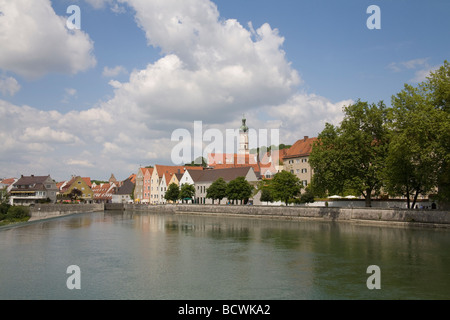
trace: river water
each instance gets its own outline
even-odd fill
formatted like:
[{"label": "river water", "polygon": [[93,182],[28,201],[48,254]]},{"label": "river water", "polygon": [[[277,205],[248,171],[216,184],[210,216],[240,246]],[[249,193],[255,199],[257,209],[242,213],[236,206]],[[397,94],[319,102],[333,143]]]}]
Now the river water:
[{"label": "river water", "polygon": [[[179,215],[165,215],[149,213],[117,212],[104,212],[75,215],[44,221],[31,222],[19,227],[0,228],[0,299],[135,299],[158,300],[299,300],[350,299],[450,299],[450,229],[404,228],[381,226],[365,226],[342,222],[294,221],[211,216]],[[381,285],[380,289],[368,290],[367,279],[373,275],[366,270],[371,265],[377,265],[380,271],[376,280]],[[81,289],[69,290],[67,283],[74,275]],[[68,266],[79,266],[79,273],[67,273]]]}]

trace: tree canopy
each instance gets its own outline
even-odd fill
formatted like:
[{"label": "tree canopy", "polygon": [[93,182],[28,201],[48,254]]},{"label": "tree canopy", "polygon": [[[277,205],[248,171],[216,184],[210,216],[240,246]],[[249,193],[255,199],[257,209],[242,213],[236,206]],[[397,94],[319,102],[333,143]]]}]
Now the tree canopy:
[{"label": "tree canopy", "polygon": [[215,182],[212,183],[210,187],[206,190],[207,194],[206,196],[208,199],[212,199],[214,204],[214,200],[218,200],[220,205],[220,201],[227,196],[227,185],[226,181],[222,178],[218,178]]},{"label": "tree canopy", "polygon": [[288,206],[289,201],[294,198],[301,194],[301,188],[303,187],[301,182],[296,175],[291,173],[287,171],[282,171],[275,174],[275,175],[270,183],[270,190],[274,201],[283,201]]},{"label": "tree canopy", "polygon": [[314,173],[311,185],[314,193],[318,195],[333,194],[343,195],[357,192],[366,198],[366,206],[371,206],[371,197],[385,191],[394,196],[401,195],[407,197],[408,207],[414,207],[419,195],[437,193],[437,198],[443,202],[450,202],[450,64],[446,61],[439,69],[430,73],[426,80],[415,87],[405,83],[404,89],[392,97],[391,107],[387,108],[383,102],[372,104],[359,100],[354,104],[344,108],[344,120],[338,125],[326,124],[314,145],[309,160]]},{"label": "tree canopy", "polygon": [[328,192],[333,194],[358,193],[366,199],[366,206],[371,206],[372,193],[379,193],[382,186],[382,176],[388,147],[387,110],[385,104],[381,101],[377,104],[359,101],[344,108],[345,117],[339,126],[327,125],[319,135],[318,140],[314,144],[310,158],[310,163],[314,171],[313,182],[314,192],[321,194]]},{"label": "tree canopy", "polygon": [[176,202],[179,199],[180,195],[180,189],[178,185],[174,183],[173,183],[171,184],[170,184],[165,194],[164,198],[168,201]]},{"label": "tree canopy", "polygon": [[253,190],[253,186],[244,178],[246,177],[239,177],[229,182],[226,187],[226,195],[229,200],[231,200],[236,201],[241,200],[241,204],[243,201],[248,201],[248,199],[252,196]]},{"label": "tree canopy", "polygon": [[179,197],[183,201],[187,199],[194,199],[195,197],[195,186],[190,184],[183,184],[181,187]]}]

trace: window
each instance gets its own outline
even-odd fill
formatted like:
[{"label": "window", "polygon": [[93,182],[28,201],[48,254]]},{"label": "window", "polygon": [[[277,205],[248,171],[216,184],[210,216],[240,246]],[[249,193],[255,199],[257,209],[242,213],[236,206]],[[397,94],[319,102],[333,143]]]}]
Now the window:
[{"label": "window", "polygon": [[308,184],[308,181],[307,180],[303,180],[302,183],[305,188]]},{"label": "window", "polygon": [[300,169],[296,169],[296,173],[299,174],[300,173]]},{"label": "window", "polygon": [[290,170],[290,171],[293,175],[294,171],[294,170]]},{"label": "window", "polygon": [[308,169],[304,168],[303,170],[302,168],[302,173],[307,173],[308,171]]},{"label": "window", "polygon": [[298,159],[297,158],[296,163],[300,163],[300,159]]}]

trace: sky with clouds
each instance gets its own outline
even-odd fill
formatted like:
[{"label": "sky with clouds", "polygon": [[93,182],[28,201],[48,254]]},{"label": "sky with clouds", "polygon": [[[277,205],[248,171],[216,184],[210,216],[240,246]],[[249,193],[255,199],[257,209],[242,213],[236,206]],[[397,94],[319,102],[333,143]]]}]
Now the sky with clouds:
[{"label": "sky with clouds", "polygon": [[[107,180],[112,172],[120,180],[137,171],[140,165],[171,164],[171,150],[178,144],[170,139],[176,129],[193,130],[194,121],[203,121],[203,130],[216,129],[223,131],[239,127],[243,113],[247,116],[249,128],[259,129],[279,129],[281,143],[291,144],[304,136],[317,136],[327,122],[337,124],[343,118],[342,107],[359,99],[371,102],[383,100],[389,105],[391,97],[402,89],[405,83],[416,84],[450,57],[450,2],[445,0],[416,1],[313,0],[41,0],[0,0],[0,177],[17,177],[23,174],[50,175],[58,181],[77,175]],[[365,22],[371,17],[366,8],[376,4],[381,10],[381,29],[370,30]],[[66,22],[75,12],[66,10],[73,4],[80,8],[80,30],[68,28]]]}]

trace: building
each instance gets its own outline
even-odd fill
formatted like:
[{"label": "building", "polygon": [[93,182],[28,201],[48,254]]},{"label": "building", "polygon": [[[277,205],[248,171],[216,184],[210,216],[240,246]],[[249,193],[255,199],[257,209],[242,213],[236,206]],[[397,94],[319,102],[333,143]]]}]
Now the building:
[{"label": "building", "polygon": [[139,168],[138,172],[135,178],[134,201],[137,203],[150,203],[151,185],[151,177],[153,172],[153,168],[148,167],[144,168]]},{"label": "building", "polygon": [[[239,167],[237,168],[214,169],[201,171],[195,171],[187,170],[181,178],[180,181],[180,185],[189,184],[194,185],[196,191],[195,198],[195,202],[201,204],[212,204],[212,200],[206,198],[208,188],[219,178],[223,178],[227,183],[239,177],[244,177],[250,184],[256,185],[258,178],[252,167]],[[228,201],[225,197],[221,203],[225,203]]]},{"label": "building", "polygon": [[317,141],[317,138],[310,138],[306,135],[303,139],[299,140],[287,151],[283,157],[284,170],[292,173],[296,175],[302,182],[304,187],[310,184],[312,179],[313,173],[312,169],[309,163],[309,157],[311,153],[314,142]]},{"label": "building", "polygon": [[22,205],[27,206],[41,202],[49,201],[55,203],[58,190],[56,186],[56,182],[49,176],[51,175],[45,176],[22,176],[12,185],[10,192],[10,205]]},{"label": "building", "polygon": [[94,194],[94,195],[93,199],[95,203],[111,203],[112,201],[112,197],[115,193],[117,189],[117,185],[116,184],[112,182],[111,183],[107,182],[109,183],[100,183],[99,185],[93,184],[92,186],[92,190]]},{"label": "building", "polygon": [[88,177],[72,176],[71,180],[65,182],[61,184],[59,188],[59,193],[64,197],[62,198],[67,198],[74,189],[80,190],[82,194],[79,199],[88,202],[92,202],[94,198],[94,193],[90,186],[92,186],[91,179]]},{"label": "building", "polygon": [[245,116],[242,120],[242,124],[239,130],[239,148],[238,153],[212,153],[208,154],[207,164],[209,168],[218,169],[252,167],[255,173],[259,177],[263,177],[270,178],[278,172],[284,169],[283,168],[279,161],[284,154],[285,150],[275,150],[262,154],[257,154],[256,150],[252,150],[256,153],[250,153],[249,146],[249,129],[246,123]]},{"label": "building", "polygon": [[155,165],[153,169],[152,175],[150,180],[151,184],[150,191],[150,204],[158,204],[167,203],[164,197],[168,186],[172,183],[179,185],[179,180],[186,171],[186,170],[199,171],[203,171],[203,167],[189,166],[171,166]]},{"label": "building", "polygon": [[133,191],[135,187],[135,185],[133,182],[133,176],[130,176],[129,178],[122,182],[122,184],[118,189],[116,193],[112,195],[112,203],[133,203],[132,194],[133,196]]}]

